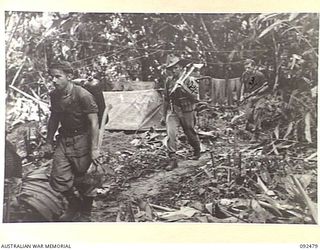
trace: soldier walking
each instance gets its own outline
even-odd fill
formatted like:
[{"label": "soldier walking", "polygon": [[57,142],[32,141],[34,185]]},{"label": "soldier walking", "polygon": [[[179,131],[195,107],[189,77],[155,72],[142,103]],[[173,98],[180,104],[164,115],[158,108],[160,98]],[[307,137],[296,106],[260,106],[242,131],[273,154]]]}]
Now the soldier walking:
[{"label": "soldier walking", "polygon": [[62,221],[90,221],[91,212],[93,199],[95,194],[91,185],[84,182],[84,176],[92,163],[99,164],[98,137],[99,130],[98,119],[98,108],[93,96],[85,89],[72,83],[71,79],[73,71],[69,63],[65,62],[59,62],[51,64],[49,70],[55,89],[50,95],[51,107],[51,112],[48,124],[47,142],[45,147],[46,151],[53,152],[53,144],[54,136],[57,130],[59,132],[56,146],[53,156],[53,164],[50,179],[50,184],[54,190],[62,193],[68,201],[68,208],[64,215],[59,219]]},{"label": "soldier walking", "polygon": [[[177,57],[170,57],[166,67],[169,75],[166,79],[164,89],[164,104],[163,108],[164,112],[164,116],[162,120],[162,124],[166,123],[167,137],[167,147],[170,160],[170,164],[166,168],[166,170],[171,170],[178,166],[176,155],[177,147],[177,138],[178,126],[181,126],[187,138],[189,143],[193,148],[194,151],[191,159],[198,160],[200,156],[200,143],[199,138],[195,130],[195,122],[196,120],[194,108],[197,101],[197,88],[192,88],[192,86],[186,86],[179,85],[173,93],[171,93],[183,70],[182,60]],[[189,90],[185,89],[189,87]]]}]

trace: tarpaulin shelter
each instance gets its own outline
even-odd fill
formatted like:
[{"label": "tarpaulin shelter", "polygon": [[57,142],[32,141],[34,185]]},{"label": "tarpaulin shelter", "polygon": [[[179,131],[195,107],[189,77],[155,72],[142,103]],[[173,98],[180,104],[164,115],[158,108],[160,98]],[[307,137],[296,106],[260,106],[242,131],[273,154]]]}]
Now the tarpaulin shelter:
[{"label": "tarpaulin shelter", "polygon": [[[146,130],[152,127],[156,129],[165,129],[159,124],[162,117],[162,96],[159,90],[151,89],[145,89],[139,90],[139,88],[153,88],[152,82],[146,82],[142,86],[140,81],[137,84],[132,86],[133,91],[116,91],[104,92],[105,101],[107,106],[111,104],[112,108],[109,113],[109,121],[105,128],[109,130]],[[226,105],[224,104],[233,105],[235,100],[239,100],[241,85],[240,78],[224,79],[209,78],[199,81],[199,99],[202,100],[210,99],[211,105],[217,105],[215,104]]]},{"label": "tarpaulin shelter", "polygon": [[112,107],[109,113],[109,122],[107,123],[105,128],[109,130],[146,130],[152,127],[156,129],[164,128],[160,126],[160,121],[162,117],[162,96],[160,92],[154,89],[149,89],[147,90],[125,91],[121,91],[103,92],[105,100],[107,106],[111,104]]}]

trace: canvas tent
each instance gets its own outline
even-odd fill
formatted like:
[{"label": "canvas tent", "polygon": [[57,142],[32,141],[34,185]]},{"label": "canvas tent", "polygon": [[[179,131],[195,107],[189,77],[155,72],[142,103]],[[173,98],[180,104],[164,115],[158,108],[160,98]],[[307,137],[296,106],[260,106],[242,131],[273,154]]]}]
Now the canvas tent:
[{"label": "canvas tent", "polygon": [[147,90],[125,91],[121,91],[103,92],[105,100],[107,107],[110,103],[112,107],[109,113],[109,122],[107,123],[105,128],[109,130],[143,130],[150,129],[150,127],[157,129],[164,128],[160,126],[160,121],[162,117],[162,97],[158,90],[152,89]]},{"label": "canvas tent", "polygon": [[[152,127],[156,129],[165,129],[159,124],[162,117],[162,97],[159,90],[149,89],[154,87],[154,83],[150,82],[135,82],[137,83],[130,88],[136,90],[130,91],[117,91],[103,92],[107,107],[110,103],[112,107],[109,113],[109,122],[107,123],[105,128],[109,130],[146,130]],[[234,104],[235,100],[239,100],[241,84],[240,78],[224,79],[206,78],[206,79],[199,81],[199,100],[205,100],[210,99],[211,105],[215,105],[217,104],[224,105],[226,104],[230,105]],[[149,88],[147,89],[139,90],[139,88]]]}]

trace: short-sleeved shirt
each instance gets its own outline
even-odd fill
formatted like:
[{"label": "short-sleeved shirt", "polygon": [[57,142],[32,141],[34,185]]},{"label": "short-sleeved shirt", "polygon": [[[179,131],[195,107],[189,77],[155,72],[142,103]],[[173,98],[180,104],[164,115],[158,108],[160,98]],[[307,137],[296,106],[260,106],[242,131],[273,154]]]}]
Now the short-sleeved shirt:
[{"label": "short-sleeved shirt", "polygon": [[87,115],[91,113],[98,113],[98,107],[96,103],[92,94],[82,87],[77,85],[73,84],[72,89],[69,95],[62,97],[57,91],[53,91],[50,95],[51,101],[51,112],[57,115],[63,131],[67,132],[76,130],[83,131],[87,130],[89,127],[89,121]]},{"label": "short-sleeved shirt", "polygon": [[244,72],[242,75],[241,80],[244,85],[244,93],[250,93],[254,91],[263,85],[266,81],[266,79],[263,73],[257,70],[253,71],[255,72]]}]

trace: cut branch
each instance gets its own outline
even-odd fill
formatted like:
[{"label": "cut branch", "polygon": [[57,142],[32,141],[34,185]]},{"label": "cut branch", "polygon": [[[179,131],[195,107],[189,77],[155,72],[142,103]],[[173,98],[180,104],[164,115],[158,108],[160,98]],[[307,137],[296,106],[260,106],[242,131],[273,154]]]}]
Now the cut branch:
[{"label": "cut branch", "polygon": [[9,88],[10,88],[18,92],[27,98],[30,99],[38,104],[43,105],[46,107],[50,106],[46,103],[30,95],[19,89],[15,87],[10,85]]}]

